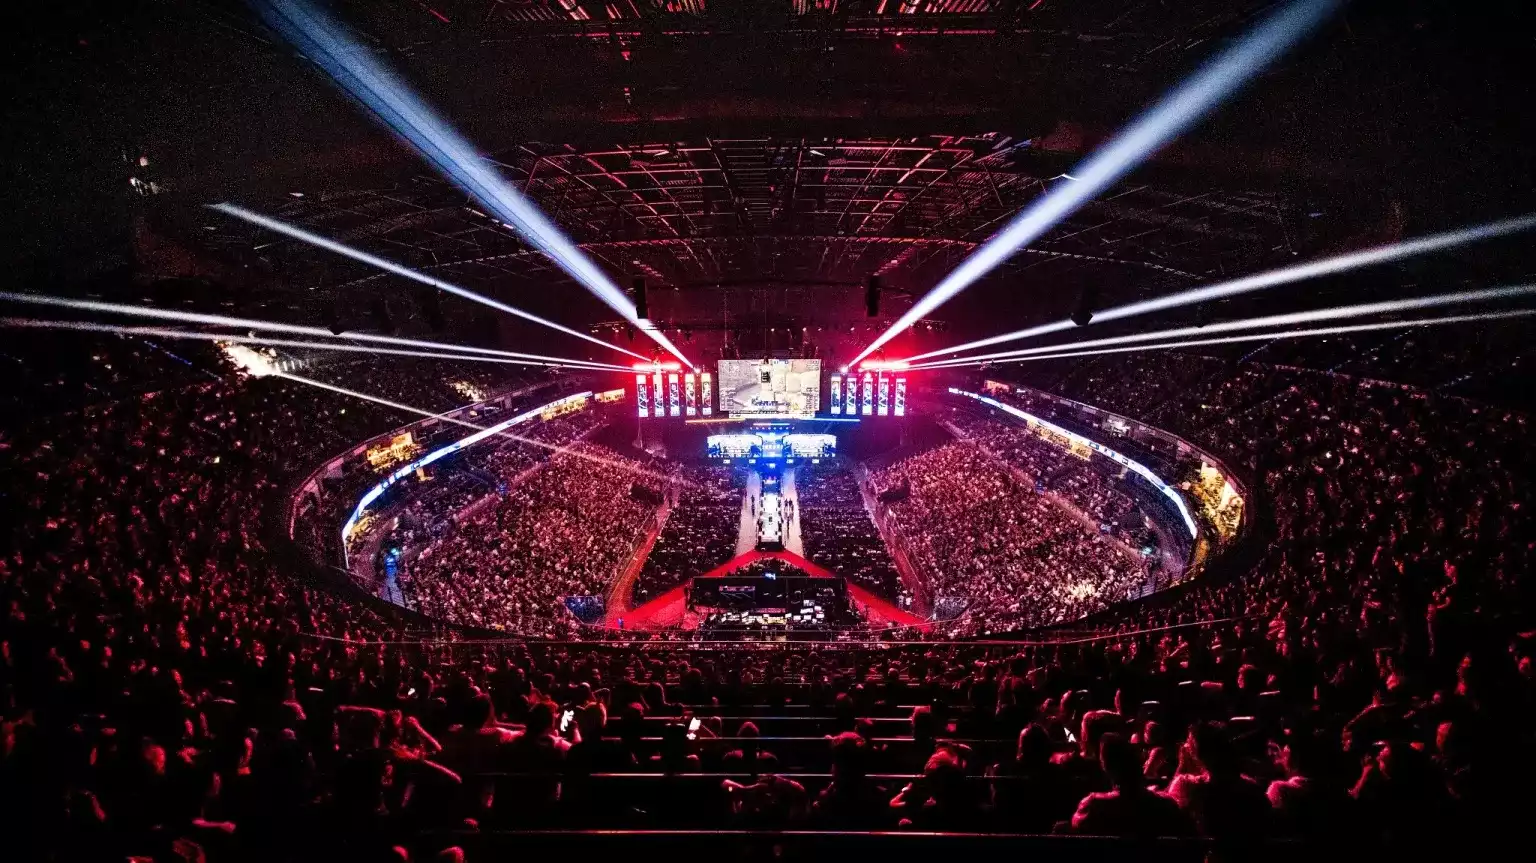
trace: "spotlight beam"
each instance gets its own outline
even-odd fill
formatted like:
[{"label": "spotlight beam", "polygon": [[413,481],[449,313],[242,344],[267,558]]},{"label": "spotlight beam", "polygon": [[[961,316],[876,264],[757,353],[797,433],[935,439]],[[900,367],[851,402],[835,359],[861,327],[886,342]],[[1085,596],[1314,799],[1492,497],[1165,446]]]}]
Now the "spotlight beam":
[{"label": "spotlight beam", "polygon": [[348,333],[339,337],[324,328],[215,315],[43,295],[0,291],[0,302],[11,302],[83,311],[224,327],[261,330],[319,337],[327,340],[341,338],[348,340],[505,357],[574,364],[588,361],[421,340],[364,333]]},{"label": "spotlight beam", "polygon": [[1143,351],[1162,350],[1199,346],[1344,334],[1391,329],[1446,325],[1460,323],[1494,321],[1536,316],[1536,309],[1518,309],[1505,311],[1476,313],[1401,321],[1393,321],[1242,335],[1218,338],[1061,352],[983,361],[966,358],[915,367],[928,370],[961,368],[991,364],[1008,364],[1062,358]]},{"label": "spotlight beam", "polygon": [[[1536,214],[1533,214],[1376,247],[1273,270],[1096,312],[1092,322],[1102,323],[1230,297],[1426,254],[1528,230],[1536,226]],[[1076,324],[1068,318],[1058,321],[912,356],[910,362],[1059,332],[1075,328]]]},{"label": "spotlight beam", "polygon": [[361,262],[385,271],[426,285],[607,348],[643,360],[650,358],[459,286],[439,279],[295,226],[229,203],[209,204],[209,208],[260,227]]},{"label": "spotlight beam", "polygon": [[1017,251],[1035,240],[1204,117],[1322,22],[1337,4],[1337,0],[1294,0],[1207,63],[1069,173],[1070,177],[1040,198],[974,252],[851,361],[847,365],[858,362],[971,285]]},{"label": "spotlight beam", "polygon": [[592,371],[631,371],[628,367],[604,364],[552,362],[374,347],[336,343],[328,343],[184,330],[156,327],[131,327],[87,322],[14,318],[0,318],[0,326],[11,328],[65,330],[87,332],[111,333],[128,336],[148,336],[161,338],[249,344],[378,355],[390,355],[541,367],[553,367]]},{"label": "spotlight beam", "polygon": [[634,303],[532,203],[494,171],[485,159],[365,47],[343,33],[343,28],[306,3],[295,0],[264,0],[255,4],[265,21],[408,143],[444,175],[510,225],[584,287],[690,368],[697,368],[648,320],[639,318]]},{"label": "spotlight beam", "polygon": [[[384,406],[400,411],[437,419],[471,429],[486,431],[487,427],[456,418],[320,381],[286,372],[272,370],[262,375],[293,381]],[[667,482],[677,482],[691,486],[697,485],[678,477],[674,477],[554,444],[502,430],[495,435],[542,448],[558,453],[564,453],[611,468]]]},{"label": "spotlight beam", "polygon": [[[1519,285],[1459,292],[1400,300],[1394,300],[1212,323],[1201,327],[1193,326],[1146,332],[1032,348],[1027,348],[955,358],[957,360],[984,361],[1046,353],[1070,349],[1086,348],[1207,334],[1293,325],[1411,311],[1453,305],[1490,302],[1536,295],[1536,285]],[[916,364],[911,368],[927,368],[934,364]]]}]

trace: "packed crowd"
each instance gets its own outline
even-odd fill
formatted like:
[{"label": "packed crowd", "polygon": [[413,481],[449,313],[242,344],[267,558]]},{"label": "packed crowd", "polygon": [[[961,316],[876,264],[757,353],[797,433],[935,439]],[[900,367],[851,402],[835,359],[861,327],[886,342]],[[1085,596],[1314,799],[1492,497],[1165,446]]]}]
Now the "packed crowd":
[{"label": "packed crowd", "polygon": [[1023,471],[1029,480],[1048,490],[1059,494],[1096,523],[1114,525],[1132,525],[1141,521],[1136,516],[1136,503],[1129,493],[1117,487],[1118,480],[1104,465],[1114,465],[1100,457],[1086,458],[1074,455],[1057,443],[1047,441],[1027,426],[970,412],[959,412],[953,416],[972,440],[1007,463]]},{"label": "packed crowd", "polygon": [[1009,467],[971,441],[958,441],[897,463],[870,478],[877,493],[896,488],[909,490],[904,499],[884,505],[890,527],[903,543],[913,565],[928,578],[926,587],[934,597],[966,597],[966,615],[947,630],[954,634],[984,633],[1050,625],[1079,618],[1122,600],[1145,581],[1144,564],[1126,548],[1025,482]]},{"label": "packed crowd", "polygon": [[631,602],[638,606],[729,560],[735,553],[739,533],[742,496],[740,476],[727,467],[708,465],[682,465],[674,468],[675,503],[671,508],[666,521],[634,582]]},{"label": "packed crowd", "polygon": [[[439,361],[404,360],[400,369],[381,369],[350,362],[336,366],[320,365],[300,369],[297,373],[324,382],[368,393],[396,393],[394,400],[423,410],[444,411],[495,395],[528,391],[522,403],[551,398],[558,390],[556,381],[543,372],[514,367],[489,371],[470,369]],[[338,527],[355,509],[358,499],[387,473],[399,467],[400,461],[372,464],[363,459],[347,459],[338,475],[327,475],[319,481],[317,496],[304,496],[295,518],[296,537],[311,554],[335,566],[342,566],[345,559]],[[439,423],[428,429],[418,425],[411,430],[415,455],[420,455],[469,433],[457,424]],[[477,483],[456,471],[438,469],[451,478],[460,495],[473,495]],[[312,460],[287,465],[284,472],[317,467]],[[489,410],[471,421],[491,422],[501,414]],[[420,414],[403,414],[410,421],[421,421]],[[344,444],[349,449],[359,443],[355,439]],[[385,428],[374,433],[393,431]]]},{"label": "packed crowd", "polygon": [[[290,471],[410,418],[282,380],[238,380],[211,362],[174,387],[132,394],[8,433],[0,479],[9,533],[0,562],[0,797],[15,858],[200,860],[473,859],[499,826],[895,829],[1199,836],[1235,860],[1269,837],[1303,837],[1335,851],[1356,842],[1398,854],[1519,848],[1536,760],[1536,639],[1532,635],[1532,458],[1528,417],[1452,399],[1267,368],[1221,369],[1197,389],[1163,390],[1169,426],[1241,464],[1264,494],[1260,562],[1091,619],[1113,636],[1087,644],[1011,647],[962,644],[703,647],[669,644],[399,646],[405,625],[387,609],[296,582],[300,570],[268,549],[261,530]],[[998,561],[1005,529],[971,503],[1027,499],[962,443],[896,465],[941,536],[954,524],[977,528],[976,553]],[[1159,380],[1125,361],[1139,398]],[[606,773],[672,774],[614,785]],[[1132,414],[1107,387],[1099,403]]]},{"label": "packed crowd", "polygon": [[848,468],[838,465],[823,469],[803,467],[797,469],[796,495],[798,499],[801,536],[807,559],[904,608],[911,607],[912,600],[866,507],[859,486]]},{"label": "packed crowd", "polygon": [[492,438],[432,466],[427,482],[406,481],[399,484],[374,507],[388,520],[388,527],[374,533],[359,531],[352,542],[359,547],[373,540],[376,561],[394,550],[409,559],[432,538],[441,537],[452,531],[456,522],[518,482],[525,474],[551,457],[554,452],[599,425],[604,419],[598,411],[585,411],[547,421],[533,421],[514,429],[520,439]]},{"label": "packed crowd", "polygon": [[631,495],[635,484],[656,485],[659,479],[645,464],[595,444],[579,443],[552,456],[537,472],[517,485],[484,510],[456,523],[450,533],[426,545],[397,575],[407,603],[432,619],[538,637],[562,637],[577,633],[577,623],[564,606],[565,597],[604,594],[655,518],[656,506]]}]

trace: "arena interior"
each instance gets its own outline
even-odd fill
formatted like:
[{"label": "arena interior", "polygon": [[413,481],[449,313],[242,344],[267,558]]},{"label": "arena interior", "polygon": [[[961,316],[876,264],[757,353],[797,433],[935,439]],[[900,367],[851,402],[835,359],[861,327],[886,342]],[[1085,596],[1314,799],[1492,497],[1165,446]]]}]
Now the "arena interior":
[{"label": "arena interior", "polygon": [[800,861],[1012,854],[1051,860],[1227,860],[1519,853],[1536,761],[1532,380],[1536,279],[1529,15],[1515,4],[1285,0],[421,0],[148,0],[67,4],[13,36],[0,387],[0,857],[13,861],[494,861],[533,855]]}]

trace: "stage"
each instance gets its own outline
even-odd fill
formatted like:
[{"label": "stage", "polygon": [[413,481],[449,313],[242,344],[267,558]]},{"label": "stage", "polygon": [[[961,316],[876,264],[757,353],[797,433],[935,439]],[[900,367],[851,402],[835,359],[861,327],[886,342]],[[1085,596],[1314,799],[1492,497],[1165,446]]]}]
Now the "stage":
[{"label": "stage", "polygon": [[[622,629],[637,631],[655,631],[673,628],[688,630],[697,628],[700,616],[689,613],[686,607],[685,586],[679,586],[631,610],[622,619]],[[849,597],[866,616],[871,630],[924,625],[924,619],[901,609],[866,590],[849,582],[846,586]],[[816,578],[839,578],[831,572],[792,552],[771,552],[754,550],[737,556],[704,574],[698,578],[720,577],[754,563],[777,560],[801,570]],[[609,628],[620,628],[619,620],[610,620]]]}]

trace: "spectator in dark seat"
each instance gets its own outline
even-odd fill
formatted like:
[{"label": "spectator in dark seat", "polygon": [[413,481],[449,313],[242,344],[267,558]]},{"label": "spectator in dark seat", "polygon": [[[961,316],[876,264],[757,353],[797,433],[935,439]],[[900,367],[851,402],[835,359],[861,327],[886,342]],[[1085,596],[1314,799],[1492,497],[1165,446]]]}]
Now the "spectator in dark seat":
[{"label": "spectator in dark seat", "polygon": [[565,757],[572,744],[559,735],[556,727],[558,708],[552,701],[540,700],[530,706],[525,730],[517,734],[504,748],[507,771],[519,775],[497,784],[494,805],[495,813],[500,819],[518,824],[539,824],[550,818],[561,793],[560,776],[563,770]]},{"label": "spectator in dark seat", "polygon": [[553,701],[542,700],[531,706],[524,731],[515,735],[507,748],[508,763],[513,769],[525,772],[554,772],[561,767],[572,744],[558,733],[557,720],[559,709]]},{"label": "spectator in dark seat", "polygon": [[1405,846],[1436,834],[1452,802],[1443,778],[1429,755],[1410,744],[1398,741],[1383,743],[1374,758],[1367,759],[1359,779],[1350,793],[1357,803],[1362,822],[1373,836],[1394,845]]},{"label": "spectator in dark seat", "polygon": [[742,784],[726,778],[721,787],[728,793],[732,813],[741,827],[752,829],[781,829],[805,819],[807,796],[803,786],[798,782],[772,774],[766,774],[750,784]]},{"label": "spectator in dark seat", "polygon": [[832,780],[818,795],[813,807],[813,817],[817,824],[828,829],[851,830],[875,829],[890,823],[889,794],[887,789],[871,781],[868,776],[872,747],[868,741],[853,732],[843,732],[830,739]]},{"label": "spectator in dark seat", "polygon": [[661,683],[653,682],[645,686],[644,693],[644,702],[648,716],[671,717],[681,715],[681,711],[674,705],[667,701],[665,690]]},{"label": "spectator in dark seat", "polygon": [[756,724],[745,720],[738,729],[736,736],[742,739],[740,747],[727,753],[722,759],[723,772],[756,774],[775,771],[778,765],[778,759],[774,754],[763,749],[758,740],[760,735]]},{"label": "spectator in dark seat", "polygon": [[498,769],[507,753],[507,747],[517,736],[513,730],[502,726],[497,722],[492,701],[489,696],[482,694],[470,700],[465,709],[465,721],[462,725],[451,727],[443,739],[443,758],[448,765],[459,770],[484,769]]},{"label": "spectator in dark seat", "polygon": [[1140,767],[1140,756],[1121,735],[1111,733],[1104,736],[1100,743],[1100,762],[1113,787],[1110,791],[1092,793],[1083,798],[1071,820],[1071,829],[1074,833],[1142,838],[1192,835],[1195,827],[1172,797],[1146,789]]},{"label": "spectator in dark seat", "polygon": [[1353,805],[1345,789],[1329,781],[1325,745],[1307,730],[1294,732],[1280,751],[1280,765],[1286,774],[1285,778],[1276,780],[1269,785],[1266,795],[1274,810],[1277,830],[1279,834],[1309,838],[1336,837],[1349,823]]},{"label": "spectator in dark seat", "polygon": [[1201,834],[1216,839],[1247,841],[1267,836],[1270,830],[1271,809],[1263,788],[1255,781],[1242,774],[1236,751],[1225,729],[1215,723],[1200,723],[1192,727],[1180,756],[1179,773],[1170,784],[1169,793],[1194,820]]},{"label": "spectator in dark seat", "polygon": [[593,702],[575,710],[575,719],[580,738],[571,745],[566,754],[565,762],[567,774],[572,776],[622,772],[633,769],[637,762],[632,752],[619,741],[605,739],[607,710],[601,702]]},{"label": "spectator in dark seat", "polygon": [[1056,823],[1069,818],[1077,801],[1063,768],[1051,762],[1052,750],[1048,732],[1038,724],[1031,724],[1020,732],[1014,758],[993,766],[989,772],[995,778],[991,784],[992,802],[997,829],[1008,832],[1031,833],[1049,833]]},{"label": "spectator in dark seat", "polygon": [[667,723],[661,730],[661,739],[660,752],[650,760],[650,765],[666,773],[687,773],[699,771],[700,760],[698,755],[692,752],[692,742],[688,739],[686,727],[679,723]]},{"label": "spectator in dark seat", "polygon": [[900,819],[899,826],[921,830],[966,832],[979,829],[984,821],[979,802],[966,779],[964,762],[960,753],[950,748],[941,748],[928,759],[920,777],[907,785],[890,802],[890,808],[896,811]]}]

